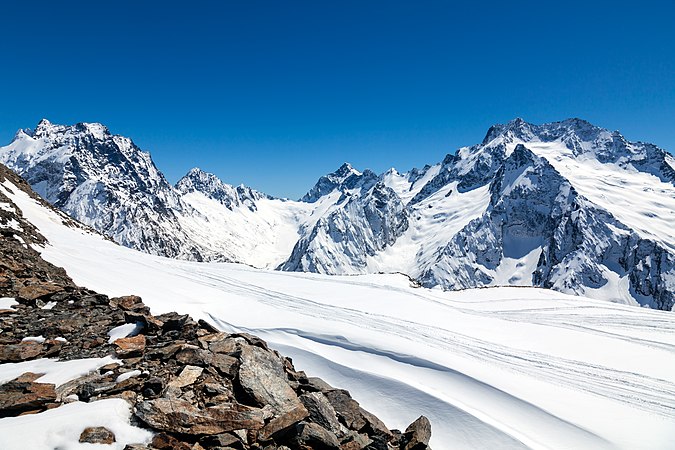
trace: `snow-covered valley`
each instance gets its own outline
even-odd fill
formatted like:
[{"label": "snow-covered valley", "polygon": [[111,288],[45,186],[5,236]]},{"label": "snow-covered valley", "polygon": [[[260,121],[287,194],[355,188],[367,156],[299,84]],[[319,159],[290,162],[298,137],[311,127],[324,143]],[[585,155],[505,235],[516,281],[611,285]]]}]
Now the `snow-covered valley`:
[{"label": "snow-covered valley", "polygon": [[[559,293],[551,290],[521,287],[496,287],[449,292],[412,286],[408,278],[397,274],[341,276],[261,270],[233,263],[200,263],[155,256],[122,247],[77,227],[65,226],[61,217],[6,181],[0,188],[22,211],[24,215],[50,242],[40,251],[45,259],[66,269],[75,282],[109,295],[139,294],[155,313],[178,311],[206,320],[224,330],[253,332],[292,358],[298,367],[348,389],[363,405],[383,419],[391,427],[403,427],[420,413],[428,416],[434,428],[432,446],[437,449],[471,448],[580,448],[667,449],[675,439],[675,317],[671,313]],[[483,215],[480,207],[469,214]],[[470,195],[485,195],[479,189]]]}]

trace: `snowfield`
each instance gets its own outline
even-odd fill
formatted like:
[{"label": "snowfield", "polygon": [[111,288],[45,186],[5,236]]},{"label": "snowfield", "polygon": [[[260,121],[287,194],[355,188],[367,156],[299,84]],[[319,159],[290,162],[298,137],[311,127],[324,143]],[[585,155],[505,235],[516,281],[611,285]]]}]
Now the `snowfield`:
[{"label": "snowfield", "polygon": [[[502,287],[449,292],[412,287],[404,275],[330,276],[260,270],[237,264],[187,262],[148,255],[113,244],[97,235],[63,225],[61,218],[6,181],[0,188],[51,243],[41,251],[45,259],[66,269],[75,282],[109,295],[139,294],[155,313],[174,311],[202,318],[227,331],[247,331],[263,337],[273,347],[293,358],[297,367],[349,391],[366,408],[382,418],[389,427],[404,427],[422,413],[430,418],[434,432],[431,444],[435,450],[524,448],[539,449],[669,449],[675,441],[675,314],[579,297],[534,288]],[[37,428],[41,416],[51,420],[64,408],[84,408],[68,405],[40,415],[0,420],[0,430],[28,419]]]}]

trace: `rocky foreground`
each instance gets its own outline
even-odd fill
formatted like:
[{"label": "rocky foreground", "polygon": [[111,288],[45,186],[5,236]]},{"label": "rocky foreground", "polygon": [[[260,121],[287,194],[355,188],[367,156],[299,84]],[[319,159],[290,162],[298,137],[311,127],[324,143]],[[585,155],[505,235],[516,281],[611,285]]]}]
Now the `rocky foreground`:
[{"label": "rocky foreground", "polygon": [[[132,424],[155,432],[151,441],[125,446],[127,450],[158,449],[390,449],[420,450],[428,448],[431,432],[430,422],[422,415],[403,432],[388,429],[378,418],[363,409],[348,393],[295,369],[291,360],[270,349],[262,339],[246,334],[226,334],[201,321],[196,322],[188,316],[175,313],[153,316],[138,296],[111,298],[75,285],[63,270],[44,261],[30,244],[44,244],[44,239],[9,200],[0,194],[0,217],[0,298],[13,299],[17,303],[0,310],[0,366],[45,358],[57,358],[62,361],[110,357],[110,362],[89,373],[59,385],[39,382],[40,373],[27,372],[0,385],[0,418],[40,413],[73,402],[91,402],[117,397],[128,402],[133,411]],[[101,427],[83,427],[79,442],[113,444],[117,439],[111,430]],[[27,184],[0,165],[0,183],[6,178],[30,192]]]}]

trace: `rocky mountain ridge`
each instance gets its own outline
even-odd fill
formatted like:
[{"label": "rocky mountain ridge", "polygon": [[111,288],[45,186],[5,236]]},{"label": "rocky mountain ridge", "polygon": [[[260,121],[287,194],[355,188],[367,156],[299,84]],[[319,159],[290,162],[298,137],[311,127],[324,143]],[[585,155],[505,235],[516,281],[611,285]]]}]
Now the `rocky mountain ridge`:
[{"label": "rocky mountain ridge", "polygon": [[[153,316],[138,296],[113,298],[76,286],[63,270],[43,261],[33,246],[45,245],[45,240],[12,202],[0,192],[0,249],[4,257],[0,263],[0,297],[13,300],[13,304],[0,310],[0,365],[58,357],[60,361],[101,360],[99,367],[58,384],[41,382],[41,373],[22,373],[8,380],[0,380],[0,418],[31,414],[38,420],[44,411],[57,412],[62,406],[75,402],[91,403],[121,398],[132,411],[132,425],[150,430],[154,434],[145,442],[127,442],[126,450],[157,449],[383,449],[428,449],[430,423],[422,416],[404,432],[389,429],[377,418],[363,409],[348,393],[295,369],[291,360],[268,348],[264,341],[252,335],[223,333],[204,321],[195,322],[189,316],[172,313]],[[79,443],[112,444],[121,438],[104,426],[82,428]],[[35,197],[25,182],[0,164],[0,183],[7,179]]]},{"label": "rocky mountain ridge", "polygon": [[[545,287],[587,296],[669,310],[673,308],[675,237],[675,158],[655,145],[625,140],[623,136],[576,118],[537,126],[516,118],[507,124],[492,126],[481,143],[447,155],[440,163],[402,173],[393,169],[378,175],[369,170],[359,171],[346,163],[320,180],[300,201],[275,199],[244,186],[234,187],[199,169],[193,169],[172,188],[146,155],[125,138],[113,136],[100,124],[83,124],[67,127],[41,122],[33,133],[20,131],[12,144],[0,150],[0,160],[19,172],[54,205],[127,246],[159,255],[203,261],[238,261],[259,267],[337,274],[404,272],[428,287],[456,289],[488,285],[524,285]],[[508,179],[519,161],[519,180]],[[475,232],[488,240],[478,243]],[[519,209],[533,216],[510,212]],[[498,186],[514,186],[508,192]]]}]

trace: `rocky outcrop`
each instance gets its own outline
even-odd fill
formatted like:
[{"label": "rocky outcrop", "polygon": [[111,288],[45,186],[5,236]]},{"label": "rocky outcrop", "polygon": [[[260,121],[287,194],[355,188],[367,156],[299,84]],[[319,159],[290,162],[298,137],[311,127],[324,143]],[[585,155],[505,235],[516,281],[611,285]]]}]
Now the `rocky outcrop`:
[{"label": "rocky outcrop", "polygon": [[[129,450],[152,449],[202,449],[219,448],[244,449],[403,449],[420,440],[415,433],[390,430],[376,417],[364,409],[346,392],[295,369],[291,360],[270,349],[264,341],[252,335],[223,333],[204,321],[196,322],[187,315],[172,313],[153,316],[137,295],[111,298],[75,285],[61,269],[43,261],[35,250],[16,239],[2,236],[0,249],[12,258],[0,262],[6,282],[0,289],[0,296],[15,298],[18,303],[0,314],[0,365],[49,357],[67,360],[113,356],[114,361],[92,372],[59,385],[39,382],[42,374],[26,373],[0,385],[0,418],[35,413],[74,401],[92,402],[108,398],[122,398],[131,405],[136,424],[156,432],[152,441],[128,446]],[[107,444],[115,442],[114,434],[101,426],[82,429],[80,442]],[[45,242],[14,209],[11,219],[21,226],[25,242]],[[26,286],[37,286],[27,292]]]}]

